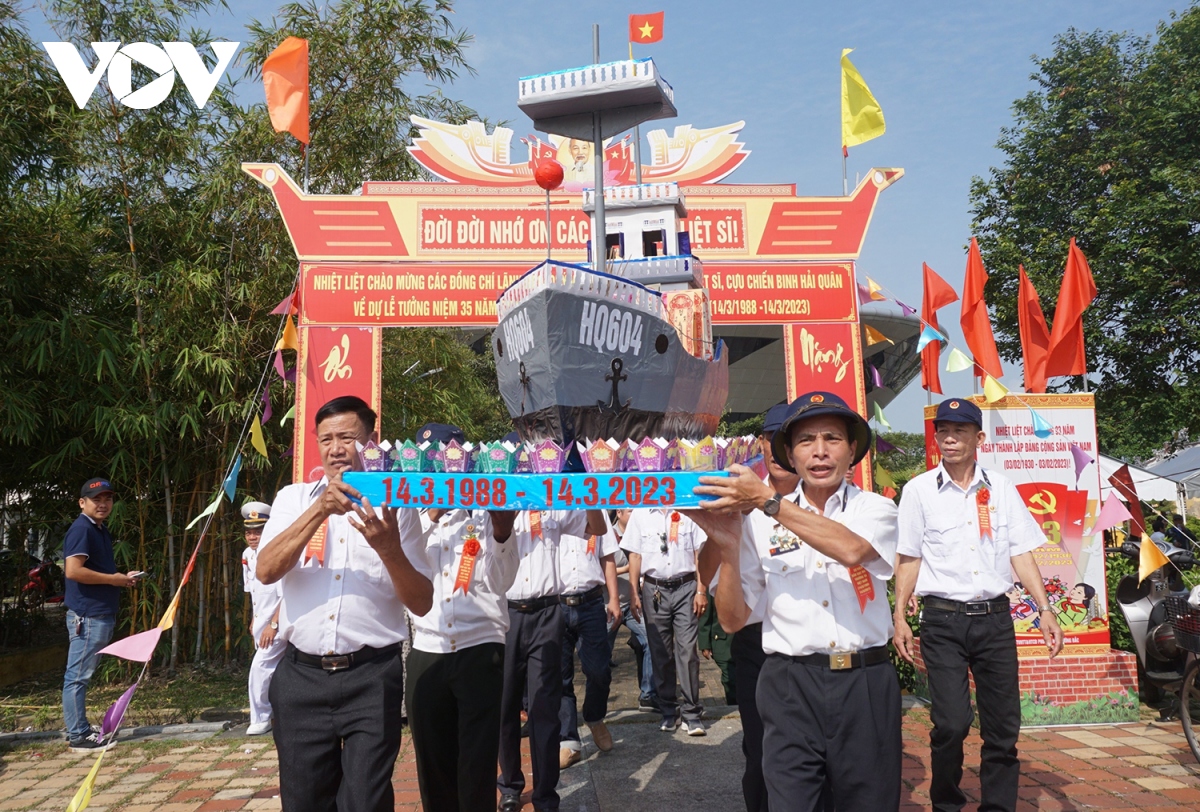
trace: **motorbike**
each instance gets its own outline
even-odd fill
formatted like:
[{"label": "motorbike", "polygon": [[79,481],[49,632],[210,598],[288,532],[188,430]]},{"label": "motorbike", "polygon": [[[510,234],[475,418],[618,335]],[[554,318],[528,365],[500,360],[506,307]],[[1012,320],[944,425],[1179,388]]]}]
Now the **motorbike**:
[{"label": "motorbike", "polygon": [[[1116,598],[1135,645],[1144,696],[1151,702],[1168,697],[1160,711],[1160,721],[1178,718],[1180,704],[1178,694],[1191,658],[1190,652],[1180,645],[1168,611],[1171,603],[1168,599],[1186,600],[1188,592],[1179,572],[1192,569],[1197,563],[1193,553],[1165,541],[1153,542],[1174,566],[1164,565],[1139,583],[1136,573],[1124,576],[1118,584]],[[1107,547],[1105,552],[1124,556],[1137,565],[1140,560],[1140,540],[1127,540],[1119,547]]]},{"label": "motorbike", "polygon": [[19,597],[22,606],[29,609],[35,608],[45,603],[57,603],[63,601],[65,585],[63,571],[51,557],[42,560],[28,572],[28,581],[23,587]]}]

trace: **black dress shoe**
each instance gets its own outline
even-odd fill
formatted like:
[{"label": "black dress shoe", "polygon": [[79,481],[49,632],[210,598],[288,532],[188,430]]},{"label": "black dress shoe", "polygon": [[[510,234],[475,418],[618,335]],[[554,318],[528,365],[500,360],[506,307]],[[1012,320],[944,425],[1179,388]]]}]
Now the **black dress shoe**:
[{"label": "black dress shoe", "polygon": [[502,795],[498,808],[499,812],[519,812],[522,806],[520,797],[516,795]]}]

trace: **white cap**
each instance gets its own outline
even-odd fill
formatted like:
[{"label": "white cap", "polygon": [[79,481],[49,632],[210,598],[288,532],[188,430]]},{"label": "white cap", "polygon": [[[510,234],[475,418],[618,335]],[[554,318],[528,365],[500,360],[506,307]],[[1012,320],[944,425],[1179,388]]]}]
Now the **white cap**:
[{"label": "white cap", "polygon": [[255,501],[244,504],[241,510],[245,526],[250,527],[261,527],[269,520],[271,506],[265,503]]}]

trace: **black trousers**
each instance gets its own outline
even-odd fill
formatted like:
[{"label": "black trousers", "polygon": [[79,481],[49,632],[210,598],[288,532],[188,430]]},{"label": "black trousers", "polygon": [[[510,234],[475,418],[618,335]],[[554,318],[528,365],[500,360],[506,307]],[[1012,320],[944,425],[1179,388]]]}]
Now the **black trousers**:
[{"label": "black trousers", "polygon": [[901,787],[901,714],[899,682],[891,662],[834,672],[826,666],[803,664],[783,655],[768,654],[760,672],[756,700],[759,707],[767,710],[763,717],[763,764],[770,812],[816,812],[827,808],[827,801],[840,812],[895,812],[899,807]]},{"label": "black trousers", "polygon": [[763,722],[757,706],[756,693],[759,675],[766,656],[762,648],[762,623],[746,625],[733,636],[731,645],[737,702],[743,729],[743,739],[742,748],[746,763],[742,783],[747,812],[767,812],[767,792],[763,771]]},{"label": "black trousers", "polygon": [[503,679],[504,645],[497,643],[486,643],[443,655],[412,649],[407,660],[408,675],[406,698],[420,792],[424,812],[492,812],[496,805],[494,780],[500,724],[500,696]]},{"label": "black trousers", "polygon": [[973,616],[928,609],[922,613],[920,648],[926,666],[931,698],[931,746],[932,776],[930,797],[937,812],[959,812],[967,801],[959,786],[963,770],[963,743],[973,719],[967,669],[974,675],[981,736],[981,801],[978,812],[997,812],[1016,808],[1020,769],[1016,745],[1021,721],[1018,662],[1014,628],[1008,613]]},{"label": "black trousers", "polygon": [[503,673],[503,689],[500,703],[499,774],[497,785],[502,794],[520,796],[525,786],[520,753],[522,699],[526,696],[533,783],[532,802],[536,810],[558,810],[560,801],[556,789],[559,778],[560,712],[562,692],[562,645],[564,626],[561,604],[554,604],[527,614],[509,608],[510,625],[506,639]]},{"label": "black trousers", "polygon": [[268,693],[273,710],[273,733],[278,753],[281,803],[288,812],[392,812],[394,805],[392,777],[401,739],[403,687],[403,662],[399,654],[371,661],[341,672],[328,672],[316,667],[294,663],[290,649],[276,668]]}]

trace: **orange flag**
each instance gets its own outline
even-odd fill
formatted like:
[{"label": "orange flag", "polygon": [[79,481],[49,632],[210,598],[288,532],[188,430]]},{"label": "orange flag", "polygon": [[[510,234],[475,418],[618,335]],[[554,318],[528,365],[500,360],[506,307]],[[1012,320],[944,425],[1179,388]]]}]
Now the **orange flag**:
[{"label": "orange flag", "polygon": [[984,289],[988,278],[976,239],[972,237],[968,253],[964,284],[960,322],[966,342],[974,357],[975,365],[973,374],[977,377],[984,378],[988,375],[998,379],[1003,373],[984,296]]},{"label": "orange flag", "polygon": [[648,14],[630,14],[629,19],[629,42],[643,44],[661,41],[663,37],[663,32],[665,12],[657,12]]},{"label": "orange flag", "polygon": [[1019,286],[1018,309],[1019,329],[1023,355],[1025,388],[1027,393],[1044,393],[1046,389],[1046,378],[1045,367],[1050,337],[1037,292],[1025,272],[1023,266],[1019,265]]},{"label": "orange flag", "polygon": [[272,124],[276,132],[288,131],[298,140],[307,145],[310,141],[309,126],[309,79],[308,40],[289,36],[267,57],[262,68],[267,105]]},{"label": "orange flag", "polygon": [[1047,377],[1061,375],[1086,375],[1087,368],[1082,319],[1083,312],[1095,298],[1098,292],[1086,258],[1071,237],[1068,258],[1055,311],[1047,356],[1045,373]]},{"label": "orange flag", "polygon": [[[932,327],[939,332],[942,332],[937,320],[936,311],[958,300],[958,297],[951,286],[927,265],[923,263],[923,290],[921,318],[924,325]],[[921,352],[922,387],[933,393],[942,394],[939,371],[940,343],[935,341],[927,345]]]}]

